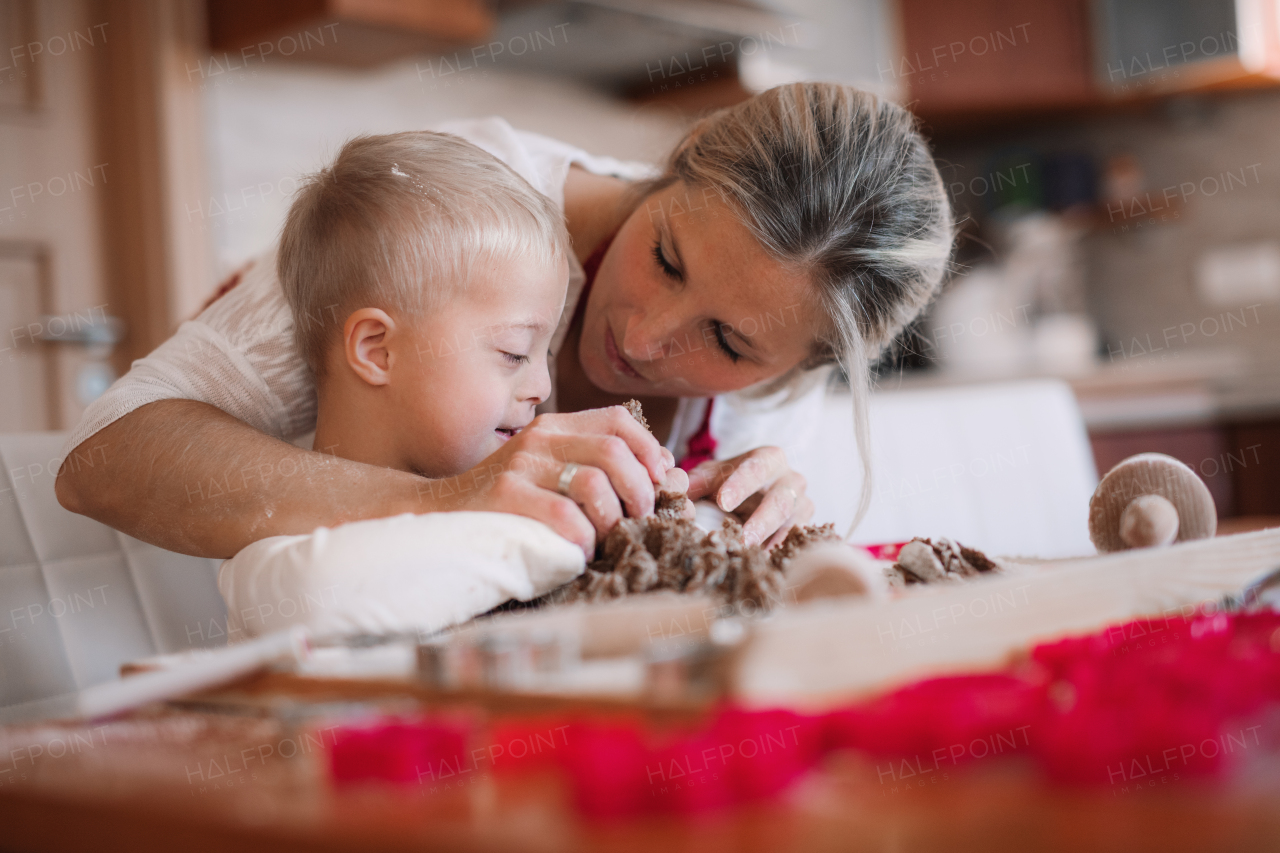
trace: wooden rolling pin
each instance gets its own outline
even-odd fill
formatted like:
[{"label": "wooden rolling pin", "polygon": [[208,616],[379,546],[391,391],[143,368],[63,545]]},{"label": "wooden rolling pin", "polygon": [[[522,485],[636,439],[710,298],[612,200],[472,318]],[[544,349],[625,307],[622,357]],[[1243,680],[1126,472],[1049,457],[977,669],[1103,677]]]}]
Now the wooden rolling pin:
[{"label": "wooden rolling pin", "polygon": [[1216,509],[1210,491],[1193,469],[1176,459],[1160,453],[1143,453],[1122,461],[1102,479],[1090,501],[1089,530],[1091,540],[1100,553],[1108,553],[1127,549],[1169,545],[1173,543],[1213,537],[1216,531]]}]

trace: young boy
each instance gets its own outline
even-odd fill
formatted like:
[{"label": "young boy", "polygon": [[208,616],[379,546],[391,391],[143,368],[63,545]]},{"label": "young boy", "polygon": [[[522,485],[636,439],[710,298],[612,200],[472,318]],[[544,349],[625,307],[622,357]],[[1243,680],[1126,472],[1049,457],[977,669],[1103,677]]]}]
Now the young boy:
[{"label": "young boy", "polygon": [[316,376],[318,407],[315,447],[329,449],[341,457],[436,478],[456,475],[472,468],[533,419],[535,407],[549,396],[548,347],[564,307],[568,277],[569,239],[559,209],[500,161],[459,137],[423,131],[357,138],[344,146],[332,164],[307,180],[297,194],[285,224],[278,256],[279,278],[293,313],[297,345]]}]

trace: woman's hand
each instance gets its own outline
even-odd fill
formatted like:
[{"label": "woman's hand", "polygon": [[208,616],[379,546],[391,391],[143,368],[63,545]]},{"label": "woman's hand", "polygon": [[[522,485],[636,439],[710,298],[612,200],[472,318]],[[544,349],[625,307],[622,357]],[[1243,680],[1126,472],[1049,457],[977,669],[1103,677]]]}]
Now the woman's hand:
[{"label": "woman's hand", "polygon": [[723,511],[732,513],[744,522],[743,537],[747,544],[766,543],[767,547],[773,547],[781,542],[792,527],[809,522],[815,511],[814,503],[807,497],[805,477],[789,468],[784,452],[778,447],[768,446],[759,448],[729,460],[707,461],[694,468],[689,475],[689,498],[694,501],[714,494],[716,503]]},{"label": "woman's hand", "polygon": [[[655,486],[668,482],[675,460],[625,408],[617,406],[574,413],[541,415],[475,468],[457,477],[431,481],[430,488],[443,509],[500,511],[526,516],[542,522],[582,548],[588,559],[592,558],[597,537],[603,537],[625,513],[634,518],[654,511]],[[561,476],[570,462],[578,465],[563,495],[559,491]]]}]

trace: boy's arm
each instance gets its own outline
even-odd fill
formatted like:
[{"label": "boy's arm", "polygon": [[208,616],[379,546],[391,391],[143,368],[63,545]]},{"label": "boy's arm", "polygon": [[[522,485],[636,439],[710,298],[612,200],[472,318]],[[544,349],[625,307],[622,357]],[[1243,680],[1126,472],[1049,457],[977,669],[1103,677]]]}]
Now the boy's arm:
[{"label": "boy's arm", "polygon": [[229,558],[246,545],[268,536],[302,533],[350,521],[434,509],[423,479],[411,474],[305,450],[265,434],[209,404],[188,400],[171,399],[149,403],[118,419],[81,443],[66,459],[54,486],[61,505],[165,549],[203,557]]}]

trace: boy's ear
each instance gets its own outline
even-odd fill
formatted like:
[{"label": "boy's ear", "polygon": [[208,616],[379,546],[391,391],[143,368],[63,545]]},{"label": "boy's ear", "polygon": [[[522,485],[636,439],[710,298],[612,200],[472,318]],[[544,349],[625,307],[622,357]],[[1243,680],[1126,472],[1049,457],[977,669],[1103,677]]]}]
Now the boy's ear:
[{"label": "boy's ear", "polygon": [[361,308],[351,313],[345,321],[343,329],[343,350],[346,362],[353,372],[368,384],[377,386],[389,384],[393,358],[388,339],[396,334],[397,324],[385,311],[375,308]]}]

